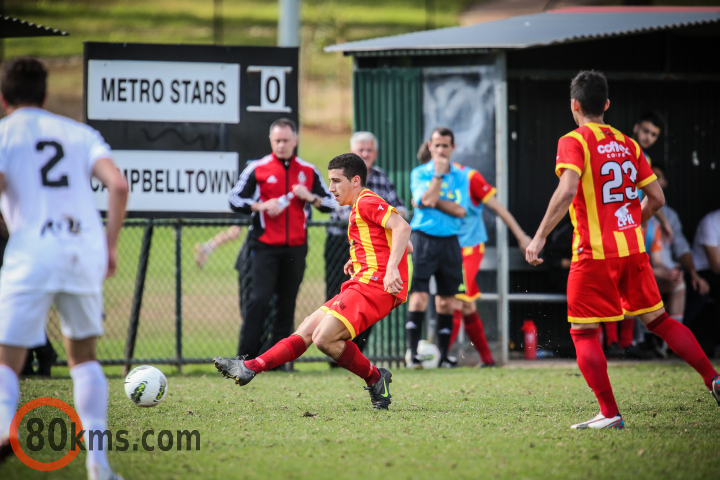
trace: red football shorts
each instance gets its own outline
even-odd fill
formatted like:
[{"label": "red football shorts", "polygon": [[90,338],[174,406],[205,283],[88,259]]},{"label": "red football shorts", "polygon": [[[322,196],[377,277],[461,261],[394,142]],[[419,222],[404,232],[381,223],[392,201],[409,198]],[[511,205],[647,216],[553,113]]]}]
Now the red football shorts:
[{"label": "red football shorts", "polygon": [[468,302],[474,301],[481,297],[481,293],[477,284],[476,279],[485,251],[485,245],[482,243],[472,247],[462,247],[463,269],[463,284],[460,288],[461,293],[456,294],[455,297],[461,300]]},{"label": "red football shorts", "polygon": [[354,280],[350,280],[342,284],[341,292],[330,300],[320,308],[324,312],[337,318],[344,323],[353,338],[388,315],[391,311],[403,302],[391,294],[380,289]]},{"label": "red football shorts", "polygon": [[568,311],[568,321],[574,323],[589,323],[619,321],[626,315],[637,315],[658,310],[663,304],[653,273],[648,255],[643,252],[625,257],[613,258],[601,260],[583,259],[572,263],[569,275],[567,291]]}]

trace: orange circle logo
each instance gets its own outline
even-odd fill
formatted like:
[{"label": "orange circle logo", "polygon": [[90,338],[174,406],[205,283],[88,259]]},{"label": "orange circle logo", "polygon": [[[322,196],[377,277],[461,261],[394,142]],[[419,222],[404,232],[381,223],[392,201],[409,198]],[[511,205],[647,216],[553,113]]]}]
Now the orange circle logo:
[{"label": "orange circle logo", "polygon": [[82,430],[82,424],[76,411],[69,405],[61,400],[49,397],[42,397],[26,403],[18,410],[13,418],[10,428],[10,440],[13,451],[19,460],[27,466],[39,471],[53,471],[67,466],[77,455],[80,449],[70,450],[63,457],[55,461],[46,463],[35,460],[29,457],[23,450],[19,440],[18,433],[19,427],[22,420],[30,411],[42,406],[50,406],[58,409],[67,414],[71,422],[75,423],[78,432]]}]

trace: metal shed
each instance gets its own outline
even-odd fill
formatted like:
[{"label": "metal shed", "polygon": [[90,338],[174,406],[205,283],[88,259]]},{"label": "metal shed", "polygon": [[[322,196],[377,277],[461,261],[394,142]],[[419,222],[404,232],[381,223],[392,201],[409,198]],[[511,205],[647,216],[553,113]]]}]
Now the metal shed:
[{"label": "metal shed", "polygon": [[[569,111],[568,81],[581,69],[603,70],[609,80],[611,105],[604,120],[631,135],[634,122],[645,110],[656,109],[667,119],[659,142],[648,152],[654,161],[664,165],[670,184],[666,192],[667,203],[677,210],[690,240],[702,215],[720,206],[720,113],[720,64],[713,59],[720,48],[720,7],[575,7],[484,23],[347,43],[326,48],[327,52],[341,52],[354,57],[354,129],[374,131],[380,142],[379,163],[409,201],[409,171],[416,165],[415,153],[421,141],[440,123],[459,131],[457,159],[476,168],[497,185],[499,201],[508,206],[525,230],[532,235],[538,226],[557,181],[553,171],[558,138],[576,128]],[[481,287],[498,291],[483,298],[497,300],[498,338],[502,347],[502,362],[507,361],[509,341],[520,344],[522,319],[533,318],[538,325],[540,344],[559,349],[572,346],[564,316],[564,305],[539,302],[535,294],[548,292],[552,274],[548,269],[529,270],[501,221],[488,223],[491,237],[482,275]],[[544,298],[560,300],[561,294]]]}]

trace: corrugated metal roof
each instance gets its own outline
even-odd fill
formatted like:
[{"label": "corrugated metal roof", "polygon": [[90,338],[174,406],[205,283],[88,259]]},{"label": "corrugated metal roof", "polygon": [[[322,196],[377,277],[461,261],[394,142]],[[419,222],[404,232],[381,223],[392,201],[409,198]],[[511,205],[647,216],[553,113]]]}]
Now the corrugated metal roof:
[{"label": "corrugated metal roof", "polygon": [[591,7],[587,8],[570,8],[467,26],[446,28],[334,45],[326,48],[327,52],[344,52],[353,56],[363,52],[367,54],[399,50],[409,51],[427,50],[480,49],[518,49],[592,39],[602,37],[610,37],[710,23],[720,22],[720,7]]},{"label": "corrugated metal roof", "polygon": [[38,25],[13,17],[6,16],[0,18],[0,38],[26,37],[49,36],[68,36],[67,32]]}]

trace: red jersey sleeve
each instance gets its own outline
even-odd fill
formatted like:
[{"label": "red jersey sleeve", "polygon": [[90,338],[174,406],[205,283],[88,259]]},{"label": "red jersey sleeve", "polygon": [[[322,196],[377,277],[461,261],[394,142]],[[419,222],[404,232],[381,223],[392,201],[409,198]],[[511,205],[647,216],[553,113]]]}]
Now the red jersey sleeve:
[{"label": "red jersey sleeve", "polygon": [[585,156],[583,148],[578,138],[581,135],[574,131],[561,138],[558,143],[555,172],[559,178],[564,170],[568,169],[575,170],[581,177],[583,172]]},{"label": "red jersey sleeve", "polygon": [[486,202],[496,194],[496,189],[489,184],[479,172],[472,170],[469,176],[470,182],[470,195],[472,200],[475,205]]},{"label": "red jersey sleeve", "polygon": [[397,210],[386,202],[380,197],[371,193],[370,195],[363,195],[359,200],[357,210],[360,215],[365,221],[369,221],[385,228],[386,223],[392,213],[398,213]]},{"label": "red jersey sleeve", "polygon": [[635,154],[638,160],[638,173],[636,179],[636,188],[642,188],[658,178],[656,176],[653,172],[652,169],[641,148],[636,141],[631,139],[632,145],[635,150]]}]

